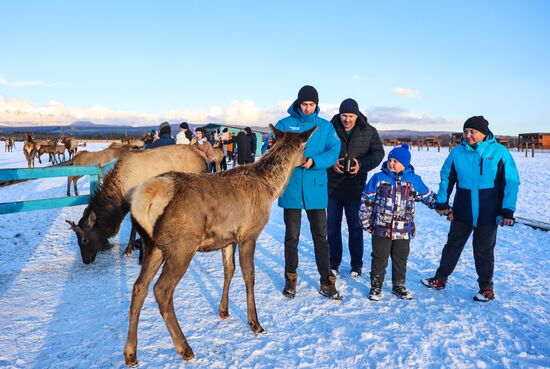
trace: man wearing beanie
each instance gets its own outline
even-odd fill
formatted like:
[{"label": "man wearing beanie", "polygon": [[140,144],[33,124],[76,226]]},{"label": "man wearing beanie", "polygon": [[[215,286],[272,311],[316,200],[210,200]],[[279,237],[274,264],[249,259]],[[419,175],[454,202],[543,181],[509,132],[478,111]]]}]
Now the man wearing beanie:
[{"label": "man wearing beanie", "polygon": [[275,126],[281,131],[302,132],[317,126],[317,128],[307,143],[304,153],[306,160],[302,166],[295,169],[285,190],[278,200],[278,205],[284,209],[285,235],[285,286],[283,290],[283,295],[290,298],[294,297],[296,293],[298,260],[298,245],[299,241],[302,209],[305,209],[309,222],[314,245],[317,268],[320,275],[320,294],[330,299],[341,299],[335,285],[336,277],[330,273],[329,254],[329,247],[327,239],[327,226],[326,209],[328,204],[327,183],[327,175],[326,170],[336,162],[341,145],[332,125],[327,121],[319,117],[318,94],[314,87],[308,85],[300,88],[297,98],[288,109],[289,116],[279,121]]},{"label": "man wearing beanie", "polygon": [[341,147],[338,160],[332,167],[327,170],[328,178],[328,239],[330,247],[330,259],[331,269],[334,274],[338,273],[342,258],[343,250],[341,229],[343,215],[345,211],[348,228],[348,247],[350,256],[351,272],[352,277],[359,277],[362,273],[364,244],[363,239],[363,232],[359,218],[359,210],[361,194],[366,181],[368,172],[378,167],[384,156],[383,144],[376,129],[368,123],[367,117],[360,112],[357,102],[353,99],[349,98],[342,101],[339,109],[339,113],[332,118],[331,122],[341,142]]},{"label": "man wearing beanie", "polygon": [[159,129],[159,139],[155,141],[149,145],[146,146],[146,149],[152,149],[158,147],[170,145],[174,144],[177,142],[172,138],[171,133],[171,128],[169,123],[168,122],[164,122],[160,124]]},{"label": "man wearing beanie", "polygon": [[[519,182],[519,175],[514,161],[507,148],[497,142],[489,128],[489,122],[482,116],[473,116],[465,121],[463,128],[463,137],[461,143],[452,150],[443,165],[441,172],[441,181],[437,199],[437,212],[441,215],[446,215],[451,222],[447,242],[443,248],[439,267],[434,277],[422,280],[427,287],[439,289],[445,288],[448,278],[454,270],[469,236],[473,231],[473,248],[476,271],[478,275],[479,292],[473,297],[475,301],[487,302],[495,298],[493,287],[494,249],[496,244],[497,226],[513,226]],[[449,206],[449,197],[456,184],[456,190],[452,210]]]}]

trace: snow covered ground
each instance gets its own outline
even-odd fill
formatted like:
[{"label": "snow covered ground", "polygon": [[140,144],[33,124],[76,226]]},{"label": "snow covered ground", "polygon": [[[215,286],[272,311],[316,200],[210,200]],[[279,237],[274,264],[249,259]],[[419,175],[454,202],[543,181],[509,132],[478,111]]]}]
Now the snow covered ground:
[{"label": "snow covered ground", "polygon": [[[260,323],[267,330],[266,334],[254,335],[247,325],[244,283],[238,269],[230,291],[230,319],[223,321],[218,318],[218,305],[223,283],[221,252],[197,255],[175,293],[176,314],[197,358],[185,364],[176,353],[151,291],[142,310],[138,335],[138,359],[144,368],[425,368],[550,368],[550,302],[548,288],[550,284],[550,233],[534,230],[523,225],[500,229],[496,249],[495,290],[498,298],[487,304],[472,302],[477,286],[471,244],[467,245],[457,268],[444,291],[429,291],[418,282],[422,278],[432,276],[438,265],[441,250],[448,231],[448,222],[419,203],[417,210],[417,237],[412,241],[408,269],[408,286],[415,296],[412,301],[400,300],[391,295],[388,280],[384,287],[385,297],[379,302],[368,301],[370,258],[370,237],[366,234],[363,276],[360,280],[349,277],[349,255],[346,250],[337,286],[345,298],[340,302],[327,300],[318,294],[318,276],[315,265],[312,241],[307,221],[302,224],[298,294],[292,301],[282,296],[284,259],[283,252],[284,227],[281,210],[274,204],[271,219],[258,240],[256,255],[256,298]],[[136,254],[126,258],[122,254],[130,229],[128,218],[124,221],[120,234],[113,238],[115,247],[98,255],[95,264],[86,266],[82,263],[76,239],[64,219],[78,221],[84,209],[80,206],[0,216],[0,368],[122,368],[132,286],[140,270]],[[546,188],[550,180],[550,153],[537,153],[535,158],[526,158],[514,151],[521,177],[517,215],[548,222],[550,218],[550,197]],[[66,178],[29,181],[0,189],[0,202],[65,196]],[[428,185],[437,190],[440,168],[448,152],[418,151],[414,149],[412,163]],[[6,153],[0,142],[0,168],[27,166],[19,142],[14,153]],[[82,193],[87,193],[88,179],[81,179]],[[99,150],[104,144],[89,145],[88,150]]]}]

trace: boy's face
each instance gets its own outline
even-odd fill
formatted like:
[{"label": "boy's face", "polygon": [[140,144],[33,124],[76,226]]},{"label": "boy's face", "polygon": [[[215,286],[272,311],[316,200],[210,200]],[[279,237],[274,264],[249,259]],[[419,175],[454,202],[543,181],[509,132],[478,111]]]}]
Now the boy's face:
[{"label": "boy's face", "polygon": [[387,167],[391,172],[398,173],[404,170],[405,168],[401,163],[393,158],[390,158],[387,163]]}]

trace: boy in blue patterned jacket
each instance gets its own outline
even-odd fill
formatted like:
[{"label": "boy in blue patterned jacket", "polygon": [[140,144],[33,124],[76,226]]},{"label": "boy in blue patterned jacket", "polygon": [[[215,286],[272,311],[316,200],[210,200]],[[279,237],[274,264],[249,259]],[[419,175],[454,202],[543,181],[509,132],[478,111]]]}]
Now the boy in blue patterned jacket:
[{"label": "boy in blue patterned jacket", "polygon": [[416,201],[421,201],[432,209],[435,204],[435,194],[427,188],[419,176],[414,173],[414,167],[410,165],[411,155],[408,144],[404,144],[400,147],[395,148],[389,153],[387,162],[382,164],[382,170],[374,175],[368,182],[362,194],[360,211],[359,215],[362,223],[363,229],[372,234],[371,288],[369,296],[369,300],[378,301],[382,296],[381,291],[389,256],[392,260],[392,274],[393,294],[401,298],[409,300],[413,297],[405,286],[407,258],[409,254],[410,239],[414,237],[415,233],[414,214]]}]

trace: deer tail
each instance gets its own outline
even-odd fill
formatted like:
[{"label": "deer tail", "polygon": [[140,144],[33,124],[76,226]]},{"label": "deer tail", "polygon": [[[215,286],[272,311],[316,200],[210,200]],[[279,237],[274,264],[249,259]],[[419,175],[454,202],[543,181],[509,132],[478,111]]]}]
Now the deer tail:
[{"label": "deer tail", "polygon": [[160,176],[152,178],[137,186],[130,192],[129,196],[130,208],[132,215],[136,222],[140,225],[150,238],[153,238],[153,231],[157,220],[163,214],[166,207],[172,199],[174,195],[175,189],[174,183],[171,177]]}]

